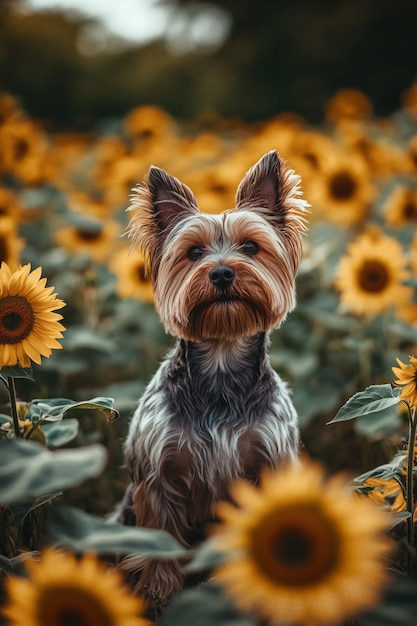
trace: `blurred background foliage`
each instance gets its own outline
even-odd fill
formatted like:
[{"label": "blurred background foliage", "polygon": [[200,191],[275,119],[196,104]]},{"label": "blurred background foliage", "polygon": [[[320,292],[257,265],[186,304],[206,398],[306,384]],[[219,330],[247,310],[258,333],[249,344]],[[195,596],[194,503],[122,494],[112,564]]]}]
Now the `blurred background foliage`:
[{"label": "blurred background foliage", "polygon": [[[417,351],[417,89],[415,85],[415,2],[359,1],[344,2],[222,2],[215,19],[224,20],[223,42],[211,39],[196,47],[187,28],[201,5],[188,2],[166,3],[188,17],[173,35],[142,46],[128,45],[99,30],[92,19],[55,11],[29,12],[19,0],[0,2],[0,258],[14,268],[21,262],[39,266],[67,305],[62,312],[67,330],[60,350],[34,370],[34,381],[17,380],[19,399],[66,397],[76,401],[97,396],[113,397],[121,418],[109,425],[100,413],[79,411],[80,429],[72,445],[102,442],[110,451],[110,462],[103,476],[65,494],[66,502],[83,503],[86,510],[102,514],[110,510],[125,488],[122,446],[129,418],[141,393],[173,339],[164,333],[152,305],[152,291],[144,276],[143,258],[129,253],[126,238],[128,195],[153,162],[192,187],[203,211],[217,212],[233,206],[235,190],[245,171],[268,150],[275,148],[302,177],[305,197],[313,205],[304,259],[298,277],[298,306],[279,331],[272,334],[271,363],[292,386],[306,450],[334,471],[344,469],[356,475],[391,459],[407,432],[405,418],[395,407],[379,416],[326,426],[349,396],[371,384],[390,382],[395,359]],[[378,252],[371,272],[366,273],[363,236]],[[356,268],[356,288],[348,265],[337,280],[341,260],[347,256]]]},{"label": "blurred background foliage", "polygon": [[[315,124],[322,120],[323,105],[337,89],[348,86],[365,91],[373,102],[377,115],[385,115],[398,106],[400,93],[414,80],[416,69],[416,8],[414,0],[403,0],[396,4],[388,0],[295,0],[291,2],[259,0],[255,3],[248,0],[228,0],[208,3],[189,0],[161,0],[171,16],[165,36],[144,45],[127,44],[108,34],[94,20],[75,13],[64,13],[57,10],[28,11],[23,0],[2,0],[0,4],[0,83],[2,88],[19,95],[30,114],[60,127],[68,126],[86,129],[105,116],[121,115],[140,103],[158,104],[175,116],[187,118],[214,112],[221,116],[256,121],[283,111],[298,112]],[[137,0],[137,11],[141,11],[141,0]]]}]

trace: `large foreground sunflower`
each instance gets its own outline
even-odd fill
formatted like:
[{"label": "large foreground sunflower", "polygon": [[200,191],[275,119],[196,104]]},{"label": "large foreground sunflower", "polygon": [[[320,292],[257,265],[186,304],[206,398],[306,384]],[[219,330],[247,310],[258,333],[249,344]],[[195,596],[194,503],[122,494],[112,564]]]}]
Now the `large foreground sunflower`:
[{"label": "large foreground sunflower", "polygon": [[143,601],[131,593],[122,583],[122,578],[119,572],[111,570],[91,555],[85,555],[78,561],[75,556],[48,549],[41,557],[40,561],[28,560],[26,564],[30,578],[10,577],[6,582],[6,602],[3,612],[8,626],[90,626],[143,626],[150,623],[141,617],[144,606]]},{"label": "large foreground sunflower", "polygon": [[409,300],[411,296],[411,289],[402,283],[410,277],[406,267],[406,260],[403,255],[401,245],[396,239],[384,235],[378,230],[369,230],[354,241],[349,245],[347,254],[342,257],[336,274],[336,287],[341,293],[341,303],[347,309],[360,315],[375,316],[395,306],[399,306]]},{"label": "large foreground sunflower", "polygon": [[325,480],[323,468],[311,462],[304,462],[301,466],[265,473],[259,488],[242,482],[235,484],[231,494],[237,506],[222,502],[217,512],[222,521],[216,539],[218,549],[227,553],[226,561],[215,572],[217,581],[233,599],[240,610],[253,613],[262,619],[289,625],[336,624],[363,611],[378,600],[387,580],[385,559],[389,550],[389,542],[384,533],[387,524],[386,513],[367,500],[359,498],[348,489],[340,476]]},{"label": "large foreground sunflower", "polygon": [[41,279],[42,267],[31,271],[31,264],[25,265],[13,273],[7,264],[3,262],[0,268],[0,367],[11,366],[18,364],[22,367],[30,367],[32,361],[39,364],[42,356],[47,357],[51,356],[52,349],[58,349],[63,346],[56,340],[63,337],[62,333],[65,329],[59,321],[63,317],[54,311],[63,307],[65,303],[58,299],[53,287],[46,287],[46,278]]}]

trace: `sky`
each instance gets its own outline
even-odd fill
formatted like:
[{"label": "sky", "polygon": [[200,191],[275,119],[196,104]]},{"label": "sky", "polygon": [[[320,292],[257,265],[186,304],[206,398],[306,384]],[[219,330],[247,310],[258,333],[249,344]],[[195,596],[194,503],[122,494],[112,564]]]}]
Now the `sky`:
[{"label": "sky", "polygon": [[31,0],[27,0],[26,5],[30,10],[56,8],[74,10],[101,19],[109,30],[115,34],[133,42],[146,43],[164,34],[169,22],[169,11],[158,4],[158,0]]},{"label": "sky", "polygon": [[186,52],[200,46],[215,48],[222,43],[227,36],[231,25],[230,17],[220,6],[207,2],[200,5],[198,10],[187,14],[185,9],[181,9],[177,7],[174,16],[175,4],[166,6],[159,0],[26,0],[25,6],[30,10],[57,8],[76,11],[101,20],[110,32],[130,42],[144,44],[166,35],[167,42],[174,51],[181,52]]}]

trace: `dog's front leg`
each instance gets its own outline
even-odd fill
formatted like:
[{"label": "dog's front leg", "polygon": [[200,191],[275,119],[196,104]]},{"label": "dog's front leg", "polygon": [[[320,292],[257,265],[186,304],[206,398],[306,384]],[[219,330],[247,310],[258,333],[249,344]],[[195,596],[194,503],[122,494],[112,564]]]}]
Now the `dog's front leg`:
[{"label": "dog's front leg", "polygon": [[[160,482],[143,481],[136,486],[133,495],[133,500],[137,527],[158,529],[167,532],[184,547],[189,547],[185,539],[188,530],[187,515],[187,499],[179,492],[178,487],[164,480],[163,487]],[[171,596],[182,588],[184,577],[183,568],[180,559],[156,560],[130,554],[122,563],[123,568],[132,572],[139,572],[139,579],[136,586],[136,590],[145,595],[155,604],[162,604],[169,600]]]}]

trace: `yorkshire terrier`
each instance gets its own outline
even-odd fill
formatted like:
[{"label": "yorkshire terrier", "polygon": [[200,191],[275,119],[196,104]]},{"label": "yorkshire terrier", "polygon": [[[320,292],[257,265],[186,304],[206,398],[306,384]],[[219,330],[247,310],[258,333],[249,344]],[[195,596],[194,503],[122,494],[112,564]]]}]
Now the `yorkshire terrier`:
[{"label": "yorkshire terrier", "polygon": [[[145,184],[133,190],[128,234],[133,244],[144,252],[151,271],[156,308],[167,332],[177,337],[177,343],[162,363],[146,390],[132,418],[125,448],[127,466],[131,481],[116,518],[122,523],[167,531],[184,547],[194,546],[203,538],[205,525],[215,518],[215,503],[228,498],[229,484],[241,477],[256,484],[262,467],[296,461],[299,445],[297,416],[286,384],[271,367],[267,354],[269,331],[278,328],[295,305],[295,278],[302,254],[302,234],[306,227],[305,215],[308,205],[300,196],[299,177],[284,165],[276,151],[269,151],[245,174],[237,189],[235,208],[217,215],[199,212],[194,194],[188,187],[161,169],[151,166]],[[139,571],[138,590],[164,603],[182,587],[184,576],[180,561],[154,561],[131,555],[121,565],[130,572]]]}]

